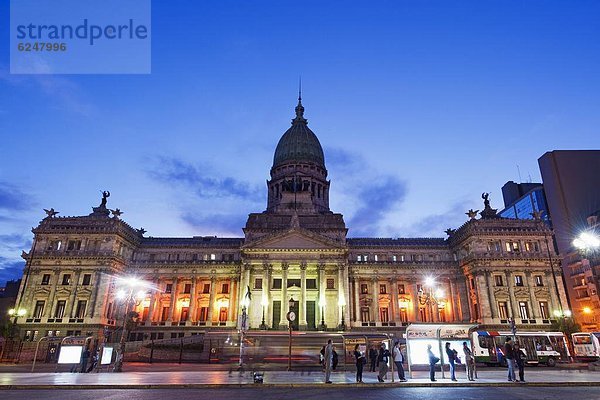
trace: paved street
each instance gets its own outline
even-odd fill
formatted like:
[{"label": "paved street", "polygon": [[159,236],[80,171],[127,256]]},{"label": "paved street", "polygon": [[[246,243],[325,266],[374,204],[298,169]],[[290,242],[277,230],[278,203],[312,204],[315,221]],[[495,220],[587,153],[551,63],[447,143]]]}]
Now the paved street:
[{"label": "paved street", "polygon": [[299,399],[310,400],[314,399],[341,400],[361,399],[394,400],[400,399],[421,400],[435,399],[440,400],[482,400],[514,400],[518,399],[527,400],[550,400],[574,398],[581,400],[591,400],[600,399],[600,387],[501,387],[443,388],[416,388],[412,387],[394,388],[369,388],[359,389],[355,388],[331,387],[319,388],[256,388],[252,387],[235,389],[178,389],[144,390],[133,389],[127,390],[96,390],[92,391],[78,390],[47,390],[41,391],[21,390],[1,391],[3,400],[25,399],[64,400],[68,399],[87,400],[98,400],[99,398],[109,400],[162,400],[175,397],[179,400],[196,400],[200,398],[207,398],[213,400],[230,400],[235,397],[242,400]]}]

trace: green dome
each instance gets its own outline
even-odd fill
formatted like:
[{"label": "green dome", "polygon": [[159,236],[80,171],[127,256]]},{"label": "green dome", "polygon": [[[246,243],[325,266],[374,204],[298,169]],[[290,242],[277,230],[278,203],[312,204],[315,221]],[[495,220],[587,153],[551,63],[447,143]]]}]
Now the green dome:
[{"label": "green dome", "polygon": [[313,163],[325,169],[323,150],[317,137],[307,126],[307,120],[303,117],[304,109],[300,100],[296,109],[296,117],[292,122],[292,126],[282,136],[276,148],[274,156],[273,169],[288,162],[304,162]]}]

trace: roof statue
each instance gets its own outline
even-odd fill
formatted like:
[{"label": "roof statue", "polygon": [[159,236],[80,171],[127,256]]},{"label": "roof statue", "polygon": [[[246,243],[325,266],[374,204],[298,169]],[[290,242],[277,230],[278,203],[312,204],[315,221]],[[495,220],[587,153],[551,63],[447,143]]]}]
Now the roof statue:
[{"label": "roof statue", "polygon": [[92,216],[101,216],[108,217],[110,214],[110,210],[106,207],[107,203],[107,198],[111,196],[109,191],[103,191],[102,194],[102,199],[100,205],[97,207],[93,207],[93,213],[89,215]]},{"label": "roof statue", "polygon": [[482,218],[498,218],[497,211],[497,209],[492,209],[490,205],[489,197],[489,193],[485,192],[483,193],[482,193],[481,197],[484,201],[484,209],[480,214]]},{"label": "roof statue", "polygon": [[480,210],[476,210],[470,209],[465,213],[469,218],[470,220],[475,219],[479,211]]},{"label": "roof statue", "polygon": [[59,212],[54,210],[54,208],[49,208],[51,209],[44,209],[44,210],[47,215],[46,219],[47,218],[52,218],[56,216]]},{"label": "roof statue", "polygon": [[113,217],[118,218],[124,213],[118,208],[117,208],[113,210],[110,210],[113,216]]}]

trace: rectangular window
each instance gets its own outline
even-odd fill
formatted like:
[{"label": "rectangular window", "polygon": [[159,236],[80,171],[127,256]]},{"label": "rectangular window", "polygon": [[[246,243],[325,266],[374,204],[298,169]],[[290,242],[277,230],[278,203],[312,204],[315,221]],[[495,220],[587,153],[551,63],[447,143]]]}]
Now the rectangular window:
[{"label": "rectangular window", "polygon": [[191,289],[192,285],[191,283],[188,283],[184,284],[184,292],[182,293],[186,294],[190,294],[191,293]]},{"label": "rectangular window", "polygon": [[531,252],[539,252],[539,246],[538,242],[527,242],[526,241],[525,246],[526,251]]},{"label": "rectangular window", "polygon": [[221,293],[226,294],[230,293],[229,292],[229,283],[223,283],[222,285],[222,289]]},{"label": "rectangular window", "polygon": [[357,255],[357,262],[362,262],[362,255]]},{"label": "rectangular window", "polygon": [[42,301],[38,300],[40,301],[36,301],[35,310],[34,308],[33,318],[40,319],[38,318],[42,318],[44,309],[45,301],[41,300]]},{"label": "rectangular window", "polygon": [[540,314],[542,319],[549,319],[549,312],[548,303],[545,301],[540,301],[539,304],[540,310]]},{"label": "rectangular window", "polygon": [[541,275],[536,275],[535,278],[535,285],[540,287],[543,286],[544,286],[543,279]]},{"label": "rectangular window", "polygon": [[332,278],[327,278],[326,281],[326,289],[335,289],[335,280]]},{"label": "rectangular window", "polygon": [[392,260],[393,262],[397,262],[397,256],[396,255],[392,255]]},{"label": "rectangular window", "polygon": [[427,316],[426,309],[422,307],[420,307],[419,310],[419,320],[422,322],[427,322]]},{"label": "rectangular window", "polygon": [[387,288],[385,284],[380,284],[380,294],[386,294],[387,292]]},{"label": "rectangular window", "polygon": [[495,286],[503,286],[503,277],[500,275],[494,275]]},{"label": "rectangular window", "polygon": [[515,286],[524,286],[523,277],[522,275],[515,275]]},{"label": "rectangular window", "polygon": [[254,289],[262,289],[263,278],[256,278],[254,284]]},{"label": "rectangular window", "polygon": [[49,274],[44,274],[42,277],[41,285],[49,285],[49,283],[51,275]]},{"label": "rectangular window", "polygon": [[87,286],[91,284],[91,274],[84,274],[83,278],[82,285]]},{"label": "rectangular window", "polygon": [[112,306],[113,306],[112,302],[110,303],[108,303],[106,314],[105,313],[106,318],[111,319],[112,313]]},{"label": "rectangular window", "polygon": [[199,319],[197,319],[201,322],[205,322],[207,321],[208,313],[208,307],[201,307],[199,311]]},{"label": "rectangular window", "polygon": [[389,315],[388,308],[386,307],[380,309],[380,320],[385,323],[389,322]]},{"label": "rectangular window", "polygon": [[75,251],[80,250],[81,246],[81,240],[69,240],[68,242],[66,251]]},{"label": "rectangular window", "polygon": [[403,284],[399,284],[398,287],[398,293],[401,294],[405,294],[405,285]]},{"label": "rectangular window", "polygon": [[209,294],[210,292],[210,284],[206,283],[203,285],[203,289],[202,293],[205,294]]},{"label": "rectangular window", "polygon": [[163,306],[161,314],[161,321],[163,322],[167,320],[168,319],[169,311],[169,307]]},{"label": "rectangular window", "polygon": [[56,251],[61,250],[62,245],[62,241],[58,240],[53,240],[48,243],[47,250],[52,251]]},{"label": "rectangular window", "polygon": [[70,285],[71,281],[71,274],[64,274],[62,280],[62,285]]},{"label": "rectangular window", "polygon": [[530,317],[527,302],[519,302],[519,310],[521,319],[525,320],[530,319]]},{"label": "rectangular window", "polygon": [[274,289],[282,289],[282,279],[280,278],[276,278],[272,280],[274,281],[273,282],[272,287]]},{"label": "rectangular window", "polygon": [[54,315],[54,318],[62,318],[64,314],[66,302],[65,300],[58,300],[57,303]]},{"label": "rectangular window", "polygon": [[317,289],[317,283],[316,279],[306,279],[306,288],[309,289]]},{"label": "rectangular window", "polygon": [[368,284],[364,284],[364,283],[360,285],[361,293],[362,294],[368,294]]},{"label": "rectangular window", "polygon": [[216,259],[216,254],[210,254],[210,259],[211,261],[215,261]]},{"label": "rectangular window", "polygon": [[508,319],[508,307],[507,302],[503,301],[499,301],[501,302],[498,302],[498,310],[500,319]]},{"label": "rectangular window", "polygon": [[165,289],[165,293],[172,293],[173,285],[172,283],[167,283]]},{"label": "rectangular window", "polygon": [[470,288],[473,289],[475,288],[475,282],[474,278],[471,278],[470,281]]},{"label": "rectangular window", "polygon": [[287,282],[287,286],[288,288],[295,287],[300,288],[301,282],[301,280],[299,279],[288,279]]},{"label": "rectangular window", "polygon": [[374,256],[374,260],[375,262],[379,261],[379,257],[376,253]]},{"label": "rectangular window", "polygon": [[81,319],[85,317],[86,306],[87,304],[86,300],[79,300],[77,303],[76,309],[75,318]]},{"label": "rectangular window", "polygon": [[400,316],[401,322],[408,322],[408,313],[406,307],[402,307],[401,309],[400,307]]}]

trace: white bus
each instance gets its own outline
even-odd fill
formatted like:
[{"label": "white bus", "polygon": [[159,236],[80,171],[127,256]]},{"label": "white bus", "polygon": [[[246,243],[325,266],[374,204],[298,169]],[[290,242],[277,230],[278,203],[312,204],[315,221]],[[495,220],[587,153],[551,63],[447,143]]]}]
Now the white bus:
[{"label": "white bus", "polygon": [[[520,332],[516,334],[516,340],[527,357],[526,362],[529,364],[545,364],[551,367],[556,365],[557,362],[568,362],[570,357],[567,342],[562,332]],[[480,362],[490,365],[506,365],[506,361],[504,357],[504,347],[507,337],[513,337],[512,333],[507,331],[474,331],[472,335],[473,349],[476,362]]]},{"label": "white bus", "polygon": [[600,358],[600,332],[581,332],[572,334],[573,345],[574,349],[574,357],[581,360],[596,360]]}]

